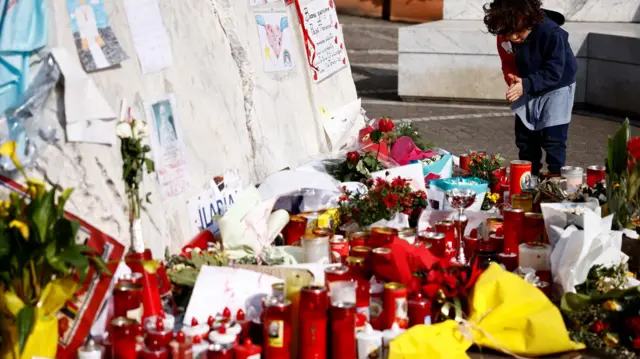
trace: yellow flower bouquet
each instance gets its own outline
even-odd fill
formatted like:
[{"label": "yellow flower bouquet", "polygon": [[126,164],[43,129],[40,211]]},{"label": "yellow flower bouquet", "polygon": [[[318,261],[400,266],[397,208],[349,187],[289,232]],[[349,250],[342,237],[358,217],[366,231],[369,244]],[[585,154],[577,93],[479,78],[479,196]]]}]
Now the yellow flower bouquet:
[{"label": "yellow flower bouquet", "polygon": [[514,274],[506,271],[494,263],[478,279],[469,298],[469,318],[464,318],[457,307],[456,319],[429,326],[423,325],[414,326],[390,343],[390,359],[440,358],[445,359],[468,358],[466,351],[474,344],[496,350],[515,357],[526,356],[541,356],[575,350],[584,349],[584,345],[571,341],[559,310],[541,291]]},{"label": "yellow flower bouquet", "polygon": [[10,157],[19,172],[26,178],[27,195],[23,196],[13,191],[8,199],[0,203],[0,358],[10,358],[55,357],[58,337],[57,313],[67,300],[71,298],[88,273],[90,267],[108,272],[106,265],[93,249],[76,243],[76,235],[80,226],[78,222],[65,218],[64,205],[74,189],[62,189],[55,184],[50,190],[43,181],[27,177],[15,154],[16,142],[6,142],[0,148],[0,155]]}]

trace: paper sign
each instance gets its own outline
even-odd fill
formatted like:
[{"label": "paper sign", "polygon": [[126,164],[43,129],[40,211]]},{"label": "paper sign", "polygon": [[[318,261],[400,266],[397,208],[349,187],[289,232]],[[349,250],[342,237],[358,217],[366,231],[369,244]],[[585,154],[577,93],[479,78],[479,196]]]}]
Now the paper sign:
[{"label": "paper sign", "polygon": [[311,69],[311,76],[316,83],[325,79],[346,66],[347,62],[347,55],[339,25],[338,18],[333,0],[314,0],[301,8],[303,18],[301,21],[310,40],[316,49],[307,53],[309,62],[314,68]]},{"label": "paper sign", "polygon": [[215,316],[221,313],[225,308],[229,308],[232,314],[241,309],[247,314],[251,306],[259,313],[261,309],[260,298],[271,293],[273,284],[284,282],[281,279],[261,273],[243,269],[223,267],[202,266],[194,287],[190,301],[185,312],[184,323],[189,325],[194,317],[201,323],[206,323],[209,316]]},{"label": "paper sign", "polygon": [[365,125],[363,121],[358,121],[361,117],[361,100],[358,99],[334,111],[330,115],[323,111],[323,125],[330,142],[332,152],[336,152],[342,148],[351,140],[355,143],[359,129]]},{"label": "paper sign", "polygon": [[294,62],[292,56],[293,43],[292,38],[294,36],[293,30],[289,24],[289,19],[286,11],[273,11],[275,12],[256,13],[255,17],[260,41],[260,50],[262,54],[264,71],[269,72],[286,71],[294,68]]},{"label": "paper sign", "polygon": [[134,44],[143,74],[147,74],[159,71],[170,66],[173,60],[168,35],[163,23],[158,0],[125,0],[124,4]]},{"label": "paper sign", "polygon": [[[272,276],[278,278],[282,280],[286,280],[287,276],[295,275],[308,278],[308,283],[314,283],[314,275],[310,270],[302,268],[295,268],[279,266],[275,266],[243,265],[235,265],[233,268],[244,269],[261,273]],[[322,272],[322,273],[324,277],[324,272]]]},{"label": "paper sign", "polygon": [[70,18],[74,41],[83,67],[86,72],[91,72],[115,66],[121,62],[128,58],[118,41],[114,32],[109,23],[109,19],[102,0],[66,0],[67,8]]},{"label": "paper sign", "polygon": [[228,207],[235,203],[235,199],[234,198],[237,192],[222,192],[216,188],[212,188],[210,189],[206,189],[196,196],[192,197],[187,203],[188,214],[190,223],[191,233],[193,237],[201,231],[213,225],[213,216],[222,216],[226,211]]},{"label": "paper sign", "polygon": [[189,185],[190,182],[186,160],[186,151],[176,111],[175,96],[172,94],[168,94],[153,101],[145,101],[144,106],[146,114],[147,122],[150,126],[151,140],[156,170],[161,187],[162,194],[166,198],[175,196],[184,192]]}]

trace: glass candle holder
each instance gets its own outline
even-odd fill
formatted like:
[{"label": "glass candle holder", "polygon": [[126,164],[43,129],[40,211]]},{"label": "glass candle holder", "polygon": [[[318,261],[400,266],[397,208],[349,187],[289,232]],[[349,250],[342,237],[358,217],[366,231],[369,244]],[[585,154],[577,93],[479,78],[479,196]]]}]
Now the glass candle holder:
[{"label": "glass candle holder", "polygon": [[533,195],[529,192],[522,192],[518,194],[514,194],[510,196],[512,208],[516,209],[520,209],[526,212],[532,212],[533,208]]},{"label": "glass candle holder", "polygon": [[303,251],[303,257],[305,263],[318,263],[329,262],[329,236],[320,236],[313,234],[305,234],[301,239]]},{"label": "glass candle holder", "polygon": [[561,174],[562,178],[566,179],[567,183],[567,191],[569,194],[574,193],[582,186],[583,182],[583,169],[580,167],[569,166],[561,167]]},{"label": "glass candle holder", "polygon": [[387,227],[374,227],[371,231],[371,235],[367,244],[370,247],[374,249],[392,243],[394,239],[398,236],[398,232],[396,229]]}]

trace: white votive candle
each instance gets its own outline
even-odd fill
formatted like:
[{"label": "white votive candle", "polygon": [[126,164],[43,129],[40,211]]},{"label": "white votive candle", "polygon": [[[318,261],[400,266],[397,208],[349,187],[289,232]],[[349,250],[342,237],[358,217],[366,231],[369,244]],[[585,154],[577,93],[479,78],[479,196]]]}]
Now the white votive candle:
[{"label": "white votive candle", "polygon": [[550,262],[551,246],[547,244],[528,244],[524,243],[519,245],[519,266],[522,268],[532,268],[537,271],[551,271]]}]

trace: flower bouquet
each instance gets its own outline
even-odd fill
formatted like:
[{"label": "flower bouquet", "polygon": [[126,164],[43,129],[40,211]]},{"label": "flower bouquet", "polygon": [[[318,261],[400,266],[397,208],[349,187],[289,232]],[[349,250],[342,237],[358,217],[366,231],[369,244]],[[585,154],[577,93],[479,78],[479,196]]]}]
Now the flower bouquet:
[{"label": "flower bouquet", "polygon": [[332,161],[325,162],[325,167],[328,173],[339,181],[342,182],[359,182],[371,178],[371,173],[383,170],[386,168],[378,158],[368,152],[365,152],[361,155],[358,151],[347,152],[346,160]]},{"label": "flower bouquet", "polygon": [[121,154],[123,162],[123,180],[125,184],[125,190],[128,201],[131,241],[130,251],[137,253],[143,252],[145,248],[142,238],[140,220],[143,200],[150,204],[150,192],[143,197],[140,192],[144,168],[149,173],[154,172],[154,163],[151,159],[147,158],[147,154],[151,151],[150,147],[142,142],[148,133],[147,125],[144,121],[133,119],[128,115],[126,120],[118,122],[116,128],[116,132],[121,141]]},{"label": "flower bouquet", "polygon": [[488,181],[492,193],[497,193],[499,190],[500,183],[502,179],[503,175],[500,170],[505,160],[499,154],[495,155],[491,154],[490,157],[477,155],[473,157],[469,166],[469,172],[471,177],[479,178]]},{"label": "flower bouquet", "polygon": [[636,358],[640,351],[640,287],[636,286],[629,287],[629,282],[626,265],[622,264],[617,266],[607,267],[597,265],[591,268],[586,281],[582,284],[576,287],[578,293],[567,293],[562,297],[561,309],[573,340],[584,343],[589,348],[602,353],[608,357],[623,358]]},{"label": "flower bouquet", "polygon": [[80,224],[65,217],[64,208],[73,188],[62,189],[56,184],[49,190],[43,181],[27,177],[16,156],[16,142],[6,142],[0,149],[0,155],[9,157],[26,180],[28,197],[12,192],[9,199],[0,202],[0,319],[0,331],[2,335],[0,358],[10,358],[55,357],[58,337],[58,323],[56,314],[73,295],[87,276],[91,268],[109,273],[108,269],[100,256],[90,247],[75,243]]},{"label": "flower bouquet", "polygon": [[[498,265],[494,263],[480,275],[465,299],[460,299],[466,304],[442,306],[441,312],[451,315],[452,311],[454,319],[431,325],[418,325],[409,329],[390,343],[390,359],[448,358],[468,358],[465,353],[472,344],[497,350],[511,356],[523,355],[530,356],[539,356],[583,349],[584,345],[571,341],[559,310],[541,291],[514,274],[504,270]],[[442,281],[459,281],[460,274],[452,277]],[[469,311],[464,311],[465,306]]]},{"label": "flower bouquet", "polygon": [[401,213],[410,217],[410,223],[415,224],[422,210],[427,206],[425,191],[412,191],[408,180],[398,177],[390,182],[381,178],[374,180],[368,180],[366,183],[368,190],[365,194],[358,192],[353,193],[343,188],[343,194],[339,199],[339,206],[343,224],[352,221],[362,228],[369,226],[381,220],[391,220],[396,214]]}]

